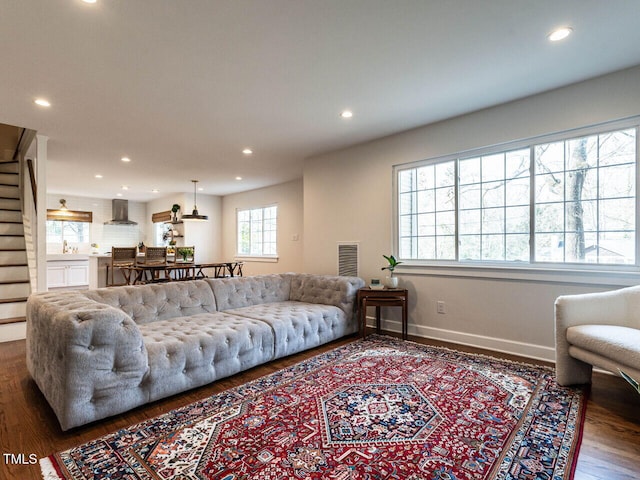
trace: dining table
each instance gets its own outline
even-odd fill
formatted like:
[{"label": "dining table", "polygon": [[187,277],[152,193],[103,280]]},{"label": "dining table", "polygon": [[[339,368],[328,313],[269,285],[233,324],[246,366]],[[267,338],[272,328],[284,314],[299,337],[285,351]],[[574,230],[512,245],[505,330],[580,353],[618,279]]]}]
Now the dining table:
[{"label": "dining table", "polygon": [[[207,278],[222,278],[227,277],[242,276],[242,262],[222,262],[206,263],[184,262],[177,261],[155,264],[138,264],[127,267],[121,267],[121,270],[127,270],[128,275],[124,276],[129,279],[129,285],[159,282],[174,281],[180,281]],[[212,270],[212,275],[207,274],[206,270]]]}]

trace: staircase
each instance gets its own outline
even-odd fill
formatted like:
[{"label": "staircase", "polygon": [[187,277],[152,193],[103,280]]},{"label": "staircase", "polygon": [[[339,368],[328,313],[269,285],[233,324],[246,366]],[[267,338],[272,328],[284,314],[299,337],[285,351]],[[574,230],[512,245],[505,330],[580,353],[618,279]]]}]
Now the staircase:
[{"label": "staircase", "polygon": [[19,175],[19,161],[0,162],[0,324],[4,324],[24,321],[27,298],[31,290],[20,198]]}]

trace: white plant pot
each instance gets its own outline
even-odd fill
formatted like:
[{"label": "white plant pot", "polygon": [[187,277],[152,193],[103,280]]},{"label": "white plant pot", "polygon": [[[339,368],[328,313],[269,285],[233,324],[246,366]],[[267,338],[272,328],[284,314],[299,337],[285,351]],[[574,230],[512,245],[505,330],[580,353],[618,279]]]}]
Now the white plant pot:
[{"label": "white plant pot", "polygon": [[394,276],[386,276],[385,279],[385,286],[388,288],[397,288],[398,286],[398,278]]}]

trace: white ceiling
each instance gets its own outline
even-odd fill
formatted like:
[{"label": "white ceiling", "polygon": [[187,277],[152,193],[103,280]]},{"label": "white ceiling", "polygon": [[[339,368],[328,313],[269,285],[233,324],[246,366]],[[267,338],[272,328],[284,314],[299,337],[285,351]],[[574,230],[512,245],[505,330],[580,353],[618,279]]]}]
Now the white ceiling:
[{"label": "white ceiling", "polygon": [[[29,127],[48,137],[48,192],[110,198],[121,192],[127,199],[144,201],[175,192],[192,192],[191,179],[199,179],[205,193],[222,195],[300,178],[304,158],[640,64],[640,0],[519,0],[100,0],[92,6],[79,0],[0,0],[0,41],[3,53],[0,92],[0,123]],[[560,25],[571,25],[575,33],[563,42],[551,44],[545,35]],[[53,104],[48,110],[33,105],[34,97],[44,96]],[[347,121],[338,115],[347,107],[355,114]],[[256,152],[248,158],[240,151],[249,146]],[[118,160],[125,155],[133,159],[128,165]]]}]

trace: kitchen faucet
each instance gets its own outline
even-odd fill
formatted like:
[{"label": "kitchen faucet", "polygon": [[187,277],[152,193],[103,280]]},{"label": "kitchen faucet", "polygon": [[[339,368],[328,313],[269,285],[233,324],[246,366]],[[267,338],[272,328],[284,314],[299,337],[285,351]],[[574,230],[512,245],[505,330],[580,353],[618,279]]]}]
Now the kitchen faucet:
[{"label": "kitchen faucet", "polygon": [[68,245],[67,240],[64,240],[63,243],[63,253],[68,253]]}]

